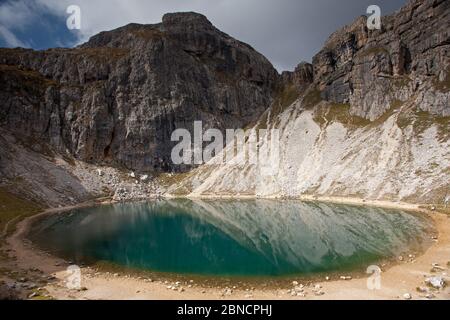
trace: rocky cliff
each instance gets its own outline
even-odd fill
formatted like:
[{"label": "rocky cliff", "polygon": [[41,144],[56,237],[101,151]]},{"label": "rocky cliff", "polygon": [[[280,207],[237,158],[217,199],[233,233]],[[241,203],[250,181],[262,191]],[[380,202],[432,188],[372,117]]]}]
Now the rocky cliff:
[{"label": "rocky cliff", "polygon": [[115,30],[101,33],[93,37],[86,43],[74,49],[54,49],[43,51],[16,49],[0,49],[0,126],[21,136],[37,138],[48,143],[62,153],[67,153],[82,161],[97,164],[107,164],[141,171],[187,169],[173,166],[169,155],[174,144],[170,141],[171,133],[178,128],[192,129],[194,120],[202,120],[204,128],[214,127],[219,129],[244,127],[256,120],[270,105],[277,86],[278,74],[269,61],[246,44],[238,41],[216,29],[204,16],[196,13],[165,14],[162,23],[153,25],[131,24]]},{"label": "rocky cliff", "polygon": [[395,104],[412,99],[418,109],[440,116],[450,116],[449,101],[449,83],[450,79],[449,58],[450,31],[450,2],[445,0],[415,0],[410,2],[397,13],[382,20],[382,30],[369,31],[366,26],[366,18],[361,17],[352,24],[333,34],[326,43],[324,48],[313,58],[314,79],[323,99],[336,103],[351,105],[350,113],[373,121],[380,117]]},{"label": "rocky cliff", "polygon": [[450,1],[414,0],[392,16],[382,18],[382,30],[369,31],[366,26],[366,18],[362,17],[332,35],[310,65],[303,63],[292,73],[283,73],[282,80],[285,85],[300,88],[300,93],[292,104],[280,107],[277,99],[272,106],[261,118],[255,129],[266,128],[280,130],[279,150],[274,150],[269,136],[259,147],[269,149],[272,154],[279,153],[279,167],[275,166],[268,175],[265,162],[254,165],[239,160],[246,159],[245,151],[236,155],[236,162],[219,165],[210,164],[193,171],[190,176],[171,188],[170,194],[188,194],[192,196],[229,195],[246,195],[260,197],[298,197],[304,195],[356,197],[371,199],[401,200],[412,202],[442,203],[446,194],[450,194],[450,52],[449,24],[450,20]]},{"label": "rocky cliff", "polygon": [[[192,168],[172,165],[170,135],[175,128],[192,129],[194,120],[202,120],[205,128],[280,129],[279,149],[274,150],[270,136],[258,146],[280,156],[278,165],[241,163],[208,164],[181,175],[171,176],[165,181],[170,195],[210,196],[297,197],[304,195],[338,196],[439,203],[450,191],[450,65],[449,52],[450,2],[441,0],[411,0],[404,8],[382,20],[382,30],[367,30],[365,17],[360,17],[352,24],[332,34],[312,63],[300,63],[294,71],[278,74],[267,60],[250,47],[217,30],[204,16],[193,13],[168,14],[156,25],[130,25],[92,37],[89,42],[73,49],[53,49],[45,51],[0,49],[0,126],[6,137],[0,148],[0,171],[7,181],[36,180],[35,172],[40,169],[48,179],[40,184],[27,183],[28,189],[49,187],[49,191],[36,197],[43,199],[55,188],[50,184],[61,177],[67,181],[56,188],[59,195],[50,203],[64,203],[68,193],[75,201],[106,190],[117,195],[132,194],[137,187],[141,198],[154,193],[154,187],[133,176],[124,189],[119,173],[107,168],[96,174],[96,165],[142,171],[185,171]],[[31,158],[35,167],[11,165]],[[246,158],[245,152],[235,155],[237,160]]]}]

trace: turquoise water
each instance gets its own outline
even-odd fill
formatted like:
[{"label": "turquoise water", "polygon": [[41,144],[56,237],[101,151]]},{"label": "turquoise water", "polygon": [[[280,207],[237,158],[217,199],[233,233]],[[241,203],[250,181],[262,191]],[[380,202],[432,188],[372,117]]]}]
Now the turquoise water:
[{"label": "turquoise water", "polygon": [[427,244],[428,234],[432,226],[430,221],[421,216],[397,210],[387,210],[375,208],[291,201],[251,200],[246,201],[228,200],[189,200],[183,199],[119,204],[80,209],[47,217],[34,225],[29,237],[42,248],[78,263],[84,262],[107,261],[124,266],[154,271],[189,274],[231,276],[271,276],[313,274],[318,272],[346,270],[364,270],[371,264],[382,259],[396,256],[405,252],[422,250]]}]

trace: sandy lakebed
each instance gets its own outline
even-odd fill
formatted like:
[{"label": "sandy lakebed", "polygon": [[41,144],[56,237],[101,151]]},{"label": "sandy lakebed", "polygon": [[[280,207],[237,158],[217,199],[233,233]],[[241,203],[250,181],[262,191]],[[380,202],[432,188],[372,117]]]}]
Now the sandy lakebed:
[{"label": "sandy lakebed", "polygon": [[[328,279],[324,277],[314,279],[289,279],[289,281],[270,281],[262,285],[235,279],[225,279],[221,281],[209,280],[204,277],[200,279],[173,275],[154,275],[135,273],[130,270],[111,271],[99,266],[81,266],[81,287],[77,289],[69,289],[66,284],[68,275],[67,268],[71,263],[36,248],[26,237],[33,222],[48,215],[81,207],[92,206],[93,202],[71,207],[51,209],[23,220],[18,224],[15,232],[7,238],[4,248],[16,267],[24,271],[19,282],[34,281],[28,279],[38,277],[45,280],[38,289],[45,293],[45,297],[57,299],[103,300],[142,299],[173,299],[177,300],[230,299],[246,300],[307,299],[355,300],[368,299],[450,299],[450,291],[448,287],[438,290],[428,287],[425,283],[426,277],[439,276],[448,282],[449,278],[450,244],[450,217],[445,214],[431,211],[412,204],[330,197],[302,197],[301,201],[319,201],[405,210],[419,212],[428,216],[435,222],[436,234],[429,236],[433,238],[433,243],[422,255],[406,257],[383,267],[381,275],[381,288],[377,290],[369,290],[367,284],[368,274],[333,275]],[[31,298],[41,297],[42,293],[36,292]]]}]

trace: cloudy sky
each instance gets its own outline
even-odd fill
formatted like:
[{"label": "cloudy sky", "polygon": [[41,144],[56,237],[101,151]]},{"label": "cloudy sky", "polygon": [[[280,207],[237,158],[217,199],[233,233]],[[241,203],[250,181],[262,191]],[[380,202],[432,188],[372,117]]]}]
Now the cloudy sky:
[{"label": "cloudy sky", "polygon": [[[366,14],[367,7],[372,4],[380,6],[383,15],[391,13],[405,4],[408,0],[196,0],[0,0],[0,47],[30,47],[36,49],[43,49],[51,47],[71,47],[87,40],[91,36],[101,31],[110,30],[132,22],[139,23],[159,23],[163,14],[167,12],[194,11],[202,13],[208,17],[215,26],[234,37],[251,45],[269,59],[279,71],[293,69],[301,60],[310,61],[312,57],[322,46],[327,37],[338,28],[350,23],[359,16]],[[67,10],[68,5],[78,5],[81,9],[81,30],[71,31],[66,28]]]}]

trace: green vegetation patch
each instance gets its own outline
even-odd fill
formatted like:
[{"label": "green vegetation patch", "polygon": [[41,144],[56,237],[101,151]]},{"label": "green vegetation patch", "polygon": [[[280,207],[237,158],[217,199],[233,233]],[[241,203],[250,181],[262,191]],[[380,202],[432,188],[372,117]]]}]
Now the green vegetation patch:
[{"label": "green vegetation patch", "polygon": [[281,110],[284,110],[295,102],[299,96],[299,92],[298,91],[293,84],[289,86],[285,87],[282,91],[278,96],[276,100],[277,103]]},{"label": "green vegetation patch", "polygon": [[398,109],[402,107],[404,103],[403,101],[396,99],[394,99],[391,103],[391,109]]},{"label": "green vegetation patch", "polygon": [[7,187],[0,187],[0,234],[5,235],[11,234],[14,230],[16,225],[20,219],[29,216],[39,213],[43,208],[39,205],[29,200],[24,199],[11,193]]},{"label": "green vegetation patch", "polygon": [[308,91],[303,99],[303,105],[305,109],[310,109],[312,108],[322,101],[321,92],[320,90],[316,88],[313,88],[309,90]]},{"label": "green vegetation patch", "polygon": [[368,120],[358,116],[351,115],[350,110],[350,104],[345,104],[331,103],[326,105],[322,106],[315,111],[314,116],[314,121],[322,126],[332,122],[337,122],[341,123],[347,127],[352,128],[368,126],[371,122]]},{"label": "green vegetation patch", "polygon": [[271,114],[271,118],[274,119],[283,112],[298,99],[299,95],[299,93],[297,89],[294,85],[288,85],[283,88],[278,92],[272,105]]},{"label": "green vegetation patch", "polygon": [[56,81],[46,78],[41,74],[37,71],[25,69],[15,66],[0,64],[0,89],[13,92],[17,95],[22,96],[26,95],[31,94],[38,97],[42,96],[45,92],[46,88],[50,86],[54,86],[58,85]]},{"label": "green vegetation patch", "polygon": [[190,172],[178,173],[161,173],[155,177],[155,179],[159,185],[167,188],[171,186],[176,186],[176,189],[172,191],[172,194],[177,195],[184,195],[188,194],[192,192],[190,185],[185,181],[194,174],[194,171],[188,171]]},{"label": "green vegetation patch", "polygon": [[87,58],[88,59],[93,60],[97,62],[106,62],[115,61],[125,56],[129,53],[129,49],[120,48],[100,47],[95,48],[77,48],[74,52],[78,59],[82,60]]},{"label": "green vegetation patch", "polygon": [[424,133],[427,129],[433,126],[436,126],[438,131],[437,134],[439,141],[443,142],[450,139],[450,117],[442,117],[434,115],[428,112],[422,111],[416,111],[414,112],[402,113],[397,120],[397,124],[401,129],[405,129],[409,126],[412,126],[413,131],[415,135],[420,135]]}]

